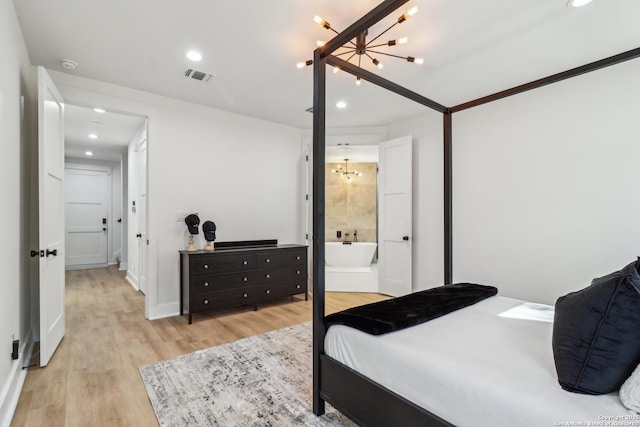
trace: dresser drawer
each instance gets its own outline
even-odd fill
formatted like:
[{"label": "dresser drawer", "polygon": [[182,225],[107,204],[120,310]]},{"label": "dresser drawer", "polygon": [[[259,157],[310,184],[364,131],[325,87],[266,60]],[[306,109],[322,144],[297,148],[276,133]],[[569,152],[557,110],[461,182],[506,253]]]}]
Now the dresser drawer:
[{"label": "dresser drawer", "polygon": [[295,265],[299,264],[306,265],[306,249],[288,249],[286,250],[282,250],[258,253],[257,256],[257,268],[263,268],[275,265]]},{"label": "dresser drawer", "polygon": [[258,273],[254,270],[249,270],[249,271],[210,275],[204,275],[194,276],[191,282],[191,288],[194,293],[210,292],[228,289],[238,288],[255,285]]},{"label": "dresser drawer", "polygon": [[194,312],[201,311],[212,308],[247,304],[251,304],[255,303],[256,287],[248,287],[245,289],[234,289],[198,294],[193,296],[193,300],[191,304],[192,309]]},{"label": "dresser drawer", "polygon": [[256,265],[256,258],[255,254],[247,253],[235,254],[213,255],[194,257],[190,260],[190,267],[192,274],[205,274],[241,271],[255,269]]},{"label": "dresser drawer", "polygon": [[304,265],[297,265],[275,268],[267,268],[259,270],[257,280],[263,283],[270,283],[293,279],[306,279],[306,264]]},{"label": "dresser drawer", "polygon": [[261,285],[256,288],[254,297],[256,301],[258,301],[273,298],[280,298],[306,292],[306,278],[302,280],[283,283],[276,283],[272,285]]}]

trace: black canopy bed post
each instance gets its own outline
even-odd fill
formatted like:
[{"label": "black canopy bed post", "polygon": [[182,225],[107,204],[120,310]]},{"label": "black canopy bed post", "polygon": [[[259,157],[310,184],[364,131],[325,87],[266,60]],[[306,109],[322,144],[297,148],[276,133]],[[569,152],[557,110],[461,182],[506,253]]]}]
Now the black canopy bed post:
[{"label": "black canopy bed post", "polygon": [[452,201],[452,113],[448,108],[443,114],[443,147],[444,193],[443,197],[444,201],[444,285],[448,285],[452,284],[452,276],[453,250],[452,246],[453,238],[452,209],[453,206]]},{"label": "black canopy bed post", "polygon": [[320,397],[320,354],[324,354],[325,320],[325,272],[324,268],[325,250],[325,131],[326,64],[321,55],[320,50],[316,49],[314,53],[313,126],[313,412],[317,415],[323,414],[325,410],[324,400]]}]

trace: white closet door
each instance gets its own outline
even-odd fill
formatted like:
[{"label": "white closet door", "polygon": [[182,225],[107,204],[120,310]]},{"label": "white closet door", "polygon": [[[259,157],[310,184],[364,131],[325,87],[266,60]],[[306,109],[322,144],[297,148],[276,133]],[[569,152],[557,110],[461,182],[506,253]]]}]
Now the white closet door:
[{"label": "white closet door", "polygon": [[379,261],[379,289],[381,293],[393,296],[401,296],[412,292],[412,139],[411,135],[379,143]]}]

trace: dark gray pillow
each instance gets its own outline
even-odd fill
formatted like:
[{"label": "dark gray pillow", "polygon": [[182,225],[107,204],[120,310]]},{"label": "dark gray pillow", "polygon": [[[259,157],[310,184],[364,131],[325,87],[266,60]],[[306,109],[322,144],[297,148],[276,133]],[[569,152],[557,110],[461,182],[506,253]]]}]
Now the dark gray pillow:
[{"label": "dark gray pillow", "polygon": [[640,361],[640,277],[634,261],[621,270],[593,280],[591,286],[579,291],[571,293],[559,298],[556,303],[552,343],[555,363],[559,382],[563,389],[573,392],[592,394],[605,394],[618,390],[622,384],[631,374]]}]

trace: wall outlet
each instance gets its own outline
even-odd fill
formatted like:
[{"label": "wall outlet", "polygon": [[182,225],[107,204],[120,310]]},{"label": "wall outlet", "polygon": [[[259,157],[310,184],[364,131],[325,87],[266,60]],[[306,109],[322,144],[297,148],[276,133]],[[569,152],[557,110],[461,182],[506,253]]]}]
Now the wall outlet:
[{"label": "wall outlet", "polygon": [[19,340],[13,340],[12,346],[12,350],[11,357],[12,355],[12,360],[15,360],[19,358]]}]

